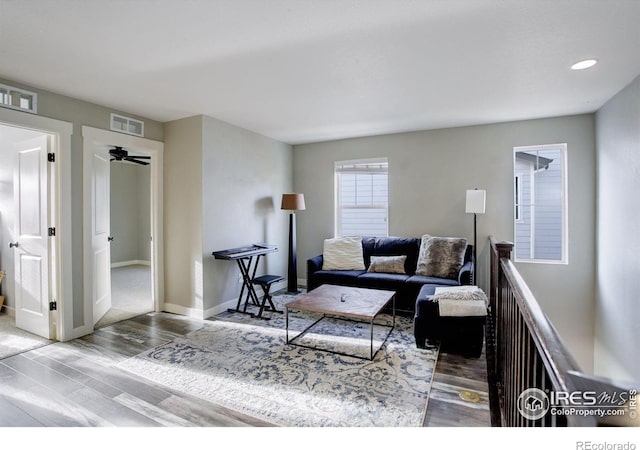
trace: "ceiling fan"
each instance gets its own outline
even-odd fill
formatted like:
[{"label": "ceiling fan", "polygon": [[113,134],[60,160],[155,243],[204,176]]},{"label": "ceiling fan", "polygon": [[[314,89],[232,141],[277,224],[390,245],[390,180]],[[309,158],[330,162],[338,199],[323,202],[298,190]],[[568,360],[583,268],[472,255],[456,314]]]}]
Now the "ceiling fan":
[{"label": "ceiling fan", "polygon": [[140,161],[143,159],[151,159],[151,156],[129,156],[128,151],[122,147],[118,146],[114,146],[114,148],[109,150],[109,154],[112,156],[111,161],[128,161],[143,165],[147,165],[150,163],[145,161]]}]

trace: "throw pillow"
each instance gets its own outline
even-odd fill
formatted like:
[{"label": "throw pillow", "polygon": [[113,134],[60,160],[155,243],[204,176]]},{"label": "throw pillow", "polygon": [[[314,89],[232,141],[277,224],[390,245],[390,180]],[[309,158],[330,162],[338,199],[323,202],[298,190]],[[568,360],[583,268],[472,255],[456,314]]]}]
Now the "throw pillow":
[{"label": "throw pillow", "polygon": [[421,275],[449,279],[457,279],[459,271],[463,265],[467,242],[466,238],[439,237],[435,237],[425,234],[422,238],[416,272],[417,275]]},{"label": "throw pillow", "polygon": [[394,273],[405,274],[405,264],[407,256],[405,254],[400,256],[371,256],[371,262],[367,272],[390,273]]},{"label": "throw pillow", "polygon": [[324,241],[323,254],[323,265],[322,270],[365,270],[362,245],[362,241],[360,237],[343,237],[341,238],[327,239]]}]

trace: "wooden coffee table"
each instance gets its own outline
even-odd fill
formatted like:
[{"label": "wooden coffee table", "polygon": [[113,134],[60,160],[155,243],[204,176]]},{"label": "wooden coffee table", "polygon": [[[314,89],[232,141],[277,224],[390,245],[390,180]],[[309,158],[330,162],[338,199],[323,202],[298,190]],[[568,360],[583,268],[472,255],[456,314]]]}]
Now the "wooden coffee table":
[{"label": "wooden coffee table", "polygon": [[[305,294],[299,296],[294,300],[285,304],[286,343],[314,349],[320,348],[295,343],[294,341],[302,336],[325,317],[334,316],[340,319],[370,324],[370,355],[369,360],[373,360],[379,350],[387,340],[395,325],[395,292],[391,291],[363,288],[346,287],[326,284],[319,287]],[[293,338],[289,340],[289,310],[293,310],[323,313],[321,317]],[[384,324],[374,324],[376,325],[390,328],[381,345],[374,353],[373,346],[373,338],[374,320],[389,302],[392,301],[393,320],[391,326]],[[361,356],[328,350],[319,349],[333,353],[367,359]]]}]

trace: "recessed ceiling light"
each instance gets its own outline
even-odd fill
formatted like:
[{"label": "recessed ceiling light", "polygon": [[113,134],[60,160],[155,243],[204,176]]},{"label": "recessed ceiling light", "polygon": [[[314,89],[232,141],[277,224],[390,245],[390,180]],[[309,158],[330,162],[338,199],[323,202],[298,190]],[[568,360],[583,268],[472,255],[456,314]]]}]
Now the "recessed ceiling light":
[{"label": "recessed ceiling light", "polygon": [[597,63],[597,59],[589,59],[581,61],[580,61],[572,65],[571,68],[573,70],[581,70],[589,68],[593,66]]}]

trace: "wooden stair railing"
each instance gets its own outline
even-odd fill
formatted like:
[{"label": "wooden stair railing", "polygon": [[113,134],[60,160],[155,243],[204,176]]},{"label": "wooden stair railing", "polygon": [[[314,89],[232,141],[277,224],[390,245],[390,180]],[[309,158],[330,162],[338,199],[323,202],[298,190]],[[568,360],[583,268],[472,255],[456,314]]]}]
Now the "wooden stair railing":
[{"label": "wooden stair railing", "polygon": [[[571,374],[582,373],[566,348],[555,329],[544,313],[510,258],[513,246],[511,242],[499,242],[490,236],[491,259],[490,294],[490,312],[487,319],[487,359],[490,390],[490,404],[492,411],[492,426],[552,427],[557,426],[594,426],[598,424],[596,417],[572,413],[569,407],[562,408],[559,414],[546,413],[538,419],[535,413],[544,410],[544,395],[540,396],[541,391],[547,396],[547,409],[554,407],[548,399],[559,393],[571,393],[579,390]],[[533,394],[520,395],[531,387],[538,389],[526,392]]]}]

